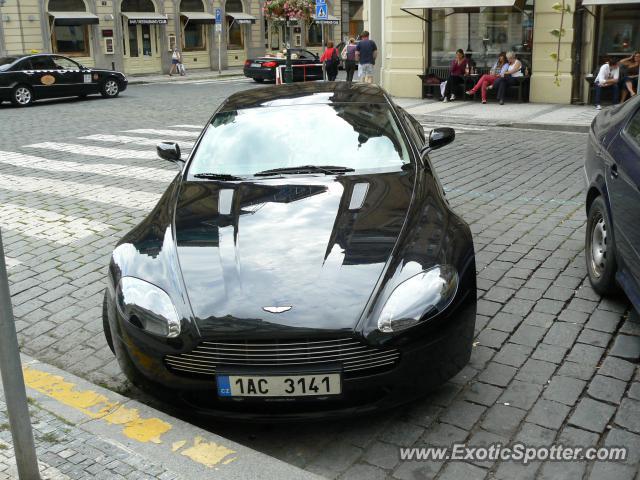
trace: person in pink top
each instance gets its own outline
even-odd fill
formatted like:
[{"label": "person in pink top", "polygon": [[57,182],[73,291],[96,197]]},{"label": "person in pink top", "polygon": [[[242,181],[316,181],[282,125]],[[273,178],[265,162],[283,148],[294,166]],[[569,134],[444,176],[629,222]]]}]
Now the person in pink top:
[{"label": "person in pink top", "polygon": [[501,52],[497,61],[492,68],[489,74],[484,74],[479,80],[473,88],[465,92],[468,95],[474,95],[480,88],[481,92],[482,103],[487,104],[487,89],[492,87],[496,79],[500,77],[508,68],[508,64],[505,52]]},{"label": "person in pink top", "polygon": [[449,71],[449,76],[447,80],[443,98],[443,102],[453,101],[455,98],[454,89],[456,88],[464,82],[465,69],[467,65],[467,60],[462,49],[458,49],[456,52],[456,58],[451,63]]}]

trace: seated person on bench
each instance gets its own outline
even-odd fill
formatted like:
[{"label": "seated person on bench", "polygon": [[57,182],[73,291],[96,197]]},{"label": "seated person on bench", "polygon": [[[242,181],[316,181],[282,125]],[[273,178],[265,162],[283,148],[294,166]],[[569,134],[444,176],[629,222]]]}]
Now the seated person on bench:
[{"label": "seated person on bench", "polygon": [[605,88],[611,88],[613,93],[613,104],[617,104],[619,100],[619,71],[618,58],[612,57],[602,65],[597,76],[594,81],[595,93],[595,108],[598,110],[602,109],[600,104],[602,89]]},{"label": "seated person on bench", "polygon": [[489,74],[484,74],[479,80],[473,88],[464,93],[468,95],[474,95],[480,88],[481,92],[482,103],[487,104],[487,89],[492,87],[496,79],[500,78],[500,75],[505,73],[509,67],[506,56],[506,53],[502,52],[499,55],[498,59],[492,68]]},{"label": "seated person on bench", "polygon": [[497,95],[500,105],[503,105],[507,86],[515,85],[517,81],[516,78],[523,76],[521,62],[516,58],[516,54],[512,51],[506,53],[508,65],[507,71],[501,74],[500,77],[495,80],[494,86],[497,90]]}]

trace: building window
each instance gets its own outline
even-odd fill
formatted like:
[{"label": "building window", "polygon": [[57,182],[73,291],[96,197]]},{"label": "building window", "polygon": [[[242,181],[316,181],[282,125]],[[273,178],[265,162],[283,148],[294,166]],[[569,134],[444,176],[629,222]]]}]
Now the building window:
[{"label": "building window", "polygon": [[184,48],[185,51],[196,50],[206,50],[205,40],[205,36],[204,31],[205,26],[201,24],[187,23],[183,30]]},{"label": "building window", "polygon": [[[244,50],[244,38],[242,25],[238,24],[231,15],[227,15],[227,49],[232,50]],[[244,11],[242,1],[238,0],[227,0],[225,7],[225,12],[232,13],[241,13]]]},{"label": "building window", "polygon": [[455,51],[460,48],[471,55],[477,67],[491,67],[495,62],[500,52],[514,51],[522,62],[531,66],[533,31],[533,0],[528,0],[522,12],[506,8],[484,8],[480,13],[457,13],[451,14],[445,9],[432,9],[432,18],[431,65],[436,66],[448,66],[455,57]]},{"label": "building window", "polygon": [[322,46],[322,33],[323,25],[312,22],[309,26],[307,34],[307,40],[306,45],[309,47],[314,47]]},{"label": "building window", "polygon": [[[54,53],[65,54],[71,56],[89,56],[89,36],[88,25],[56,25],[53,18],[51,25],[51,29],[52,49]],[[83,0],[50,0],[48,4],[48,11],[53,12],[86,12],[86,6]]]},{"label": "building window", "polygon": [[602,64],[605,58],[610,56],[627,57],[636,51],[640,51],[640,10],[637,5],[630,4],[628,5],[606,5],[601,7],[598,49],[598,57],[597,61],[598,65]]}]

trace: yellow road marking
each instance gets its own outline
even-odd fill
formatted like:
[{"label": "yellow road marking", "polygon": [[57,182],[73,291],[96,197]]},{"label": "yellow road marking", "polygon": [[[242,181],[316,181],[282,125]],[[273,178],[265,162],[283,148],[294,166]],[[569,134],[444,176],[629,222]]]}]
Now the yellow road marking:
[{"label": "yellow road marking", "polygon": [[[181,454],[188,457],[197,462],[205,465],[210,468],[218,464],[230,455],[234,454],[236,452],[213,442],[207,442],[201,437],[197,436],[194,440],[194,445],[182,451]],[[236,459],[231,457],[224,462],[225,465]]]},{"label": "yellow road marking", "polygon": [[[161,445],[163,435],[172,429],[172,425],[158,418],[141,418],[137,409],[126,407],[119,402],[109,400],[106,396],[91,390],[78,390],[77,385],[66,380],[61,376],[38,370],[24,365],[23,370],[26,385],[31,388],[81,412],[92,419],[99,419],[111,424],[123,427],[122,434],[129,438],[144,443],[150,442]],[[213,467],[219,464],[226,465],[237,459],[237,452],[214,442],[209,442],[197,435],[193,440],[193,445],[179,453],[209,468]],[[187,440],[182,440],[171,443],[172,452],[176,452],[188,444]]]}]

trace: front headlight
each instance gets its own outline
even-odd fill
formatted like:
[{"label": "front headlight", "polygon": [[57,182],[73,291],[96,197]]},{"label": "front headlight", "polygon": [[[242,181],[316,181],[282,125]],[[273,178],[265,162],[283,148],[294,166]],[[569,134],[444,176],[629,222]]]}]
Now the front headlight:
[{"label": "front headlight", "polygon": [[458,274],[455,268],[449,265],[440,265],[420,273],[406,280],[396,287],[387,300],[378,317],[378,328],[381,332],[390,333],[405,329],[415,325],[424,319],[432,317],[444,310],[451,302],[455,296],[458,284]]},{"label": "front headlight", "polygon": [[181,329],[179,316],[168,294],[158,287],[150,283],[134,277],[124,277],[120,280],[116,293],[118,306],[121,312],[129,322],[150,333],[167,338],[176,338],[180,333]]}]

